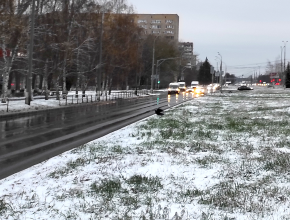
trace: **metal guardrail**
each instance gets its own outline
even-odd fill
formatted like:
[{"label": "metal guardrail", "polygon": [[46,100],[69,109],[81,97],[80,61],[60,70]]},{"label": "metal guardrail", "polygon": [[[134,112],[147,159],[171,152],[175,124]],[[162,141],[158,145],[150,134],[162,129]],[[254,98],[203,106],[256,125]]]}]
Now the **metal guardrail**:
[{"label": "metal guardrail", "polygon": [[[59,106],[87,103],[94,102],[106,101],[110,101],[118,99],[122,99],[135,98],[135,97],[149,95],[149,90],[131,90],[129,91],[124,91],[112,92],[109,96],[108,92],[104,93],[100,96],[98,94],[92,95],[83,95],[82,93],[77,95],[76,94],[72,95],[59,95],[60,97],[58,101],[59,101]],[[9,109],[9,101],[11,102],[15,101],[24,100],[26,98],[22,97],[20,98],[6,98],[6,103],[0,103],[2,105],[8,105],[6,110],[8,113]],[[48,96],[48,99],[55,99],[56,97],[55,93],[53,93],[53,95]],[[45,97],[39,97],[35,96],[34,99],[45,99]],[[63,102],[64,98],[66,100]]]},{"label": "metal guardrail", "polygon": [[[63,99],[65,99],[65,105],[73,104],[77,104],[93,102],[106,101],[110,101],[118,99],[124,99],[131,98],[144,95],[148,95],[148,91],[150,90],[130,90],[132,91],[127,91],[113,92],[109,95],[108,96],[108,92],[99,96],[98,94],[92,95],[75,94],[73,95],[63,95]],[[61,99],[59,99],[59,105],[61,105]]]}]

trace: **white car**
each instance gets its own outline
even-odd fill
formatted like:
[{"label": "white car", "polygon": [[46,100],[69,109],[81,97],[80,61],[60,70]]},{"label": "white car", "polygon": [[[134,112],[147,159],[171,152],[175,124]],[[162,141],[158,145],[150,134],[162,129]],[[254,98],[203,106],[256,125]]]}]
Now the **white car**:
[{"label": "white car", "polygon": [[179,94],[180,90],[179,88],[179,84],[177,83],[170,83],[169,86],[168,90],[168,94],[173,94],[171,93]]}]

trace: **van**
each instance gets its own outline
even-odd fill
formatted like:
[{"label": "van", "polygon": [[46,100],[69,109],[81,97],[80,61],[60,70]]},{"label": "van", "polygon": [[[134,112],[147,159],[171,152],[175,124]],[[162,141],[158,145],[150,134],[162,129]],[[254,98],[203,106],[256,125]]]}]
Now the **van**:
[{"label": "van", "polygon": [[191,84],[191,88],[195,88],[199,85],[199,81],[192,81]]},{"label": "van", "polygon": [[170,83],[168,89],[168,94],[173,94],[171,93],[179,94],[180,90],[179,87],[179,83]]},{"label": "van", "polygon": [[186,86],[185,82],[178,82],[180,91],[186,91]]}]

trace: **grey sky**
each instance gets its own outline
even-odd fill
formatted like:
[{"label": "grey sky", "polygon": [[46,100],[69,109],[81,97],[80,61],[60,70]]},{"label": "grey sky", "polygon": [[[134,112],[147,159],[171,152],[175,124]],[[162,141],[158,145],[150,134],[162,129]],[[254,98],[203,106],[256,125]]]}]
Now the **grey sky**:
[{"label": "grey sky", "polygon": [[199,54],[199,59],[203,62],[207,56],[212,65],[217,66],[217,62],[215,58],[218,51],[222,56],[224,61],[227,66],[227,71],[238,76],[248,76],[254,73],[255,69],[259,73],[259,65],[261,74],[263,74],[267,61],[273,62],[281,59],[281,46],[285,46],[281,41],[289,41],[286,45],[286,63],[290,54],[288,53],[290,46],[290,0],[187,0],[128,0],[128,2],[134,6],[136,13],[161,14],[178,14],[180,29],[179,31],[180,41],[193,42],[195,53]]}]

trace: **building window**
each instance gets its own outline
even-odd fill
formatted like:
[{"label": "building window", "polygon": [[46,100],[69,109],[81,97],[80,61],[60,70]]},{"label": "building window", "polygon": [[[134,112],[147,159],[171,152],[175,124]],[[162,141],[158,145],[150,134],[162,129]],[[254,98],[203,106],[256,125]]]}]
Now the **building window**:
[{"label": "building window", "polygon": [[153,29],[152,34],[159,34],[160,32],[161,31],[154,30]]},{"label": "building window", "polygon": [[175,36],[166,36],[167,39],[172,39],[173,41],[174,37]]},{"label": "building window", "polygon": [[172,25],[166,25],[166,29],[174,29],[174,26]]},{"label": "building window", "polygon": [[165,20],[165,23],[173,24],[173,20]]},{"label": "building window", "polygon": [[154,29],[161,29],[161,25],[152,25],[151,28]]},{"label": "building window", "polygon": [[147,20],[138,20],[138,23],[147,23]]},{"label": "building window", "polygon": [[161,20],[152,20],[151,23],[153,24],[157,24],[161,23]]},{"label": "building window", "polygon": [[174,34],[174,32],[172,31],[166,31],[167,34]]},{"label": "building window", "polygon": [[140,29],[141,28],[147,29],[147,25],[139,25]]}]

